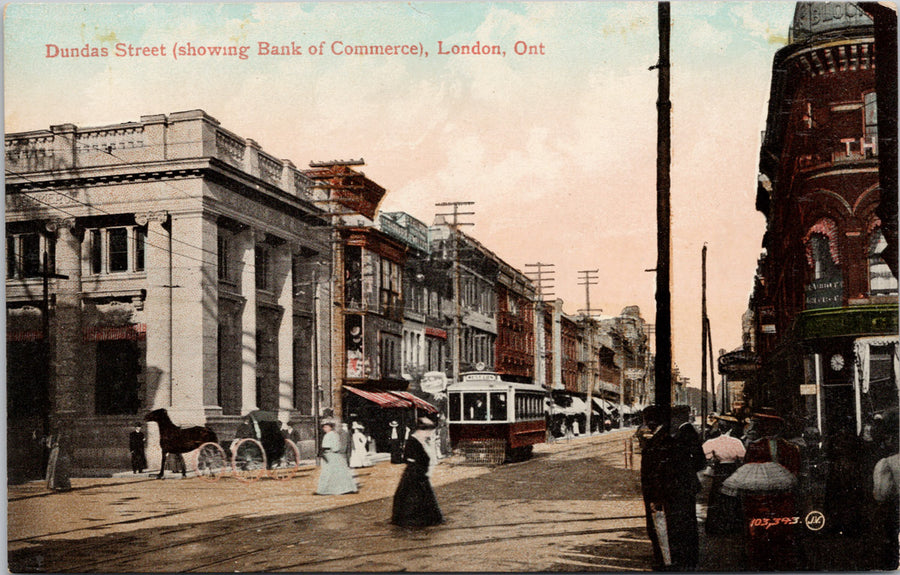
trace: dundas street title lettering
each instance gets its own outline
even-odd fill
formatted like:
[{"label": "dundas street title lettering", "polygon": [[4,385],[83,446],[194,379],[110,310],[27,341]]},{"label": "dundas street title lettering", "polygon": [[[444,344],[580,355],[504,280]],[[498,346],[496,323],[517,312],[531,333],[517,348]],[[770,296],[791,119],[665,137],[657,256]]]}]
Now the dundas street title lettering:
[{"label": "dundas street title lettering", "polygon": [[[250,44],[214,45],[175,41],[171,44],[139,45],[123,42],[117,43],[111,47],[88,44],[68,46],[51,43],[44,44],[44,58],[49,59],[136,58],[171,58],[175,60],[186,58],[235,58],[246,60],[253,56],[261,57],[344,56],[405,56],[428,58],[432,53],[420,42],[381,44],[367,44],[347,42],[342,40],[332,40],[304,45],[295,41],[285,42],[257,41]],[[507,51],[503,44],[476,41],[465,43],[449,43],[439,40],[433,53],[438,56],[473,56],[506,57]],[[528,42],[519,40],[512,43],[511,54],[518,56],[544,56],[547,49],[543,42]]]}]

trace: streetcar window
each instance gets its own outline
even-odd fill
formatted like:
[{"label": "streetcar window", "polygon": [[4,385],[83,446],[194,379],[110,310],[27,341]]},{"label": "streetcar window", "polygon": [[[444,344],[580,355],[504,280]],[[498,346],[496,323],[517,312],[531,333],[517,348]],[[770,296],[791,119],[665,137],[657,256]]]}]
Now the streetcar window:
[{"label": "streetcar window", "polygon": [[483,421],[487,420],[487,393],[466,393],[464,396],[464,410],[466,419],[474,421]]},{"label": "streetcar window", "polygon": [[492,392],[490,395],[490,420],[495,421],[505,421],[507,418],[507,409],[506,392]]},{"label": "streetcar window", "polygon": [[462,418],[461,409],[460,394],[456,393],[449,394],[449,419],[452,421],[460,421]]}]

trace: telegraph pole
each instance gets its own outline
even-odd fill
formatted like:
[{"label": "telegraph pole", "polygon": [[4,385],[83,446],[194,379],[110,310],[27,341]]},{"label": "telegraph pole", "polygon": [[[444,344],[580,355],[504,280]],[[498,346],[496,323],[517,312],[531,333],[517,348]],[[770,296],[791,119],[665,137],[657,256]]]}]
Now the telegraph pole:
[{"label": "telegraph pole", "polygon": [[[358,182],[365,174],[355,172],[349,167],[366,165],[364,159],[310,162],[309,166],[318,172],[309,176],[316,182],[311,188],[325,190],[327,198],[315,202],[326,204],[331,238],[331,272],[329,280],[329,289],[332,302],[331,311],[331,364],[337,363],[338,369],[336,374],[332,366],[331,381],[331,403],[334,417],[342,419],[342,395],[347,366],[345,343],[345,300],[344,253],[343,244],[339,230],[344,224],[343,216],[356,215],[360,213],[348,205],[348,195],[356,193],[364,187]],[[316,391],[317,410],[322,395]],[[335,385],[335,379],[339,379],[339,384]],[[318,426],[315,433],[318,437]],[[333,321],[336,315],[338,321]]]},{"label": "telegraph pole", "polygon": [[707,354],[708,332],[707,303],[706,295],[707,281],[706,263],[707,261],[707,246],[704,242],[702,249],[702,290],[701,321],[702,325],[701,344],[702,349],[701,382],[701,438],[705,440],[707,429],[707,415],[708,411],[707,396]]},{"label": "telegraph pole", "polygon": [[[542,337],[543,327],[544,296],[556,296],[550,290],[554,289],[553,285],[549,283],[554,281],[554,264],[538,262],[533,264],[525,264],[525,268],[534,268],[533,272],[526,269],[526,275],[536,284],[537,294],[535,305],[535,355],[538,362],[535,372],[535,384],[543,381],[546,375],[547,343]],[[543,340],[543,346],[541,350],[537,350],[538,344]],[[544,385],[549,388],[553,383],[544,381]]]},{"label": "telegraph pole", "polygon": [[453,246],[454,292],[455,311],[454,316],[453,338],[451,346],[452,366],[452,375],[453,381],[459,381],[460,375],[462,317],[461,296],[461,278],[459,252],[459,226],[475,224],[470,222],[460,222],[458,217],[474,215],[475,211],[467,212],[460,211],[460,207],[474,205],[474,201],[457,201],[455,202],[439,202],[434,205],[438,207],[452,207],[452,212],[446,213],[437,213],[435,217],[449,217],[453,219],[448,224],[451,231],[450,238]]},{"label": "telegraph pole", "polygon": [[669,49],[670,39],[670,2],[658,2],[659,60],[655,67],[658,71],[658,98],[657,102],[658,124],[657,153],[657,229],[656,326],[656,352],[655,375],[656,381],[655,402],[662,409],[663,421],[669,422],[671,413],[672,388],[671,296],[670,273],[671,247],[670,232],[671,219],[670,210],[671,118]]},{"label": "telegraph pole", "polygon": [[588,409],[586,415],[586,423],[587,433],[590,435],[592,427],[591,423],[593,407],[592,402],[593,389],[595,382],[595,375],[598,371],[595,367],[599,361],[599,357],[593,357],[594,331],[594,321],[592,317],[594,312],[601,312],[602,310],[592,310],[590,302],[590,286],[598,284],[598,277],[599,269],[593,270],[582,270],[578,271],[583,281],[577,285],[585,285],[585,309],[581,311],[585,314],[587,333],[587,345],[588,351],[587,363],[588,367],[587,388],[587,399]]},{"label": "telegraph pole", "polygon": [[712,406],[711,408],[713,412],[718,412],[716,395],[715,374],[713,349],[712,344],[710,322],[708,316],[706,319],[706,330],[708,349],[709,366],[710,374],[712,402]]}]

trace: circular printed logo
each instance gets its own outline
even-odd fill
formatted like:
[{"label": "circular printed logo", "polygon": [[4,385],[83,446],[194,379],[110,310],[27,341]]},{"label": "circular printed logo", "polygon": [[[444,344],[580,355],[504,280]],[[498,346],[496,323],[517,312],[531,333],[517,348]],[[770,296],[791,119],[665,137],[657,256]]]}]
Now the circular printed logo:
[{"label": "circular printed logo", "polygon": [[819,531],[824,527],[825,523],[825,518],[824,514],[818,511],[814,510],[809,512],[806,516],[804,521],[807,528],[813,531]]}]

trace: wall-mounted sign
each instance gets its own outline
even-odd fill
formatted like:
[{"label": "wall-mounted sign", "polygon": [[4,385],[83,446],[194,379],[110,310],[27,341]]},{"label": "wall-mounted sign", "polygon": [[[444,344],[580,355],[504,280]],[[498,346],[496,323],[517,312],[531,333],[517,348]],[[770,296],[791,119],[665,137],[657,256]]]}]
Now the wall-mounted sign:
[{"label": "wall-mounted sign", "polygon": [[843,288],[843,281],[839,278],[832,277],[814,280],[805,288],[806,298],[806,308],[811,309],[840,307],[842,302]]},{"label": "wall-mounted sign", "polygon": [[794,17],[794,35],[799,38],[827,31],[857,26],[872,26],[873,22],[869,16],[853,2],[798,2]]},{"label": "wall-mounted sign", "polygon": [[800,384],[800,395],[817,395],[817,386],[814,384]]}]

